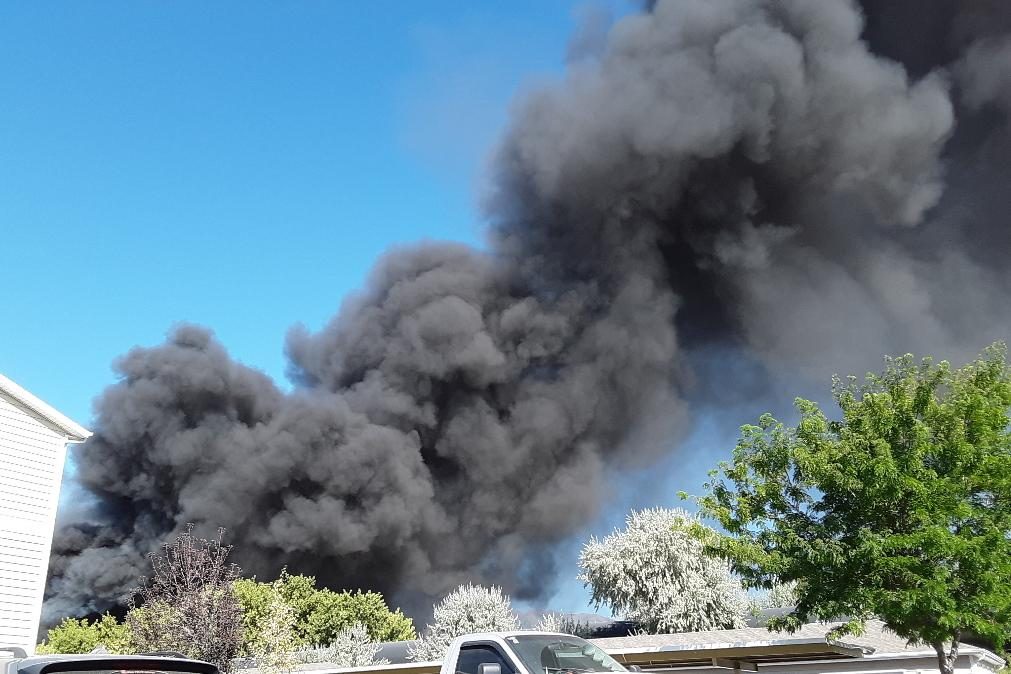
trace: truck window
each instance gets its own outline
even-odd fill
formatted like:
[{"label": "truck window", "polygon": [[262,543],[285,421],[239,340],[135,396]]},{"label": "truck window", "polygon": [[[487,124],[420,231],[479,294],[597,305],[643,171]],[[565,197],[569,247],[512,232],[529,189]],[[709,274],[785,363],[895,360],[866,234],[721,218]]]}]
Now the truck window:
[{"label": "truck window", "polygon": [[497,649],[489,645],[469,645],[461,647],[457,665],[457,674],[477,674],[480,664],[500,664],[502,674],[515,674],[515,670]]},{"label": "truck window", "polygon": [[591,643],[577,637],[564,635],[517,635],[506,638],[513,644],[513,650],[529,671],[534,674],[556,674],[623,673],[628,671],[605,652]]}]

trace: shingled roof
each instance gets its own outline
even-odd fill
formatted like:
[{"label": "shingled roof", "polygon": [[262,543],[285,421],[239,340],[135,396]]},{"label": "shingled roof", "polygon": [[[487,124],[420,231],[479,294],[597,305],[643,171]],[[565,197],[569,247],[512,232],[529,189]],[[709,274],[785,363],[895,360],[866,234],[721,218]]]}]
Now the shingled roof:
[{"label": "shingled roof", "polygon": [[[828,644],[827,634],[836,624],[806,624],[792,634],[771,632],[766,627],[750,627],[738,629],[655,635],[640,635],[597,639],[593,639],[594,643],[606,650],[641,649],[655,647],[670,650],[678,646],[689,646],[696,648],[705,645],[716,647],[727,645],[732,646],[758,645],[768,642],[789,642],[812,641]],[[867,623],[865,634],[859,637],[846,637],[837,641],[840,646],[848,646],[875,652],[899,652],[912,649],[922,651],[922,646],[909,646],[906,641],[887,629],[881,621],[874,620]]]},{"label": "shingled roof", "polygon": [[[709,660],[728,662],[739,669],[746,664],[752,672],[760,664],[768,665],[805,660],[822,660],[871,657],[876,658],[888,655],[901,657],[925,655],[933,657],[935,651],[929,646],[909,643],[887,628],[882,621],[873,620],[867,622],[864,634],[834,639],[828,637],[829,630],[841,623],[806,624],[793,633],[770,632],[766,627],[750,627],[741,629],[656,635],[641,635],[591,640],[624,664],[640,664],[647,668],[693,666]],[[975,654],[999,664],[999,659],[987,650],[974,646],[962,645],[963,654]]]}]

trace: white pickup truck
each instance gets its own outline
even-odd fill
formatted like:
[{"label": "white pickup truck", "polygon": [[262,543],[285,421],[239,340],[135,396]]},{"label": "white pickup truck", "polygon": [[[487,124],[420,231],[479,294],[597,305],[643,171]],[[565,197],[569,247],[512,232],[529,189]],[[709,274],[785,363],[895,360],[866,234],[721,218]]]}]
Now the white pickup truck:
[{"label": "white pickup truck", "polygon": [[441,666],[440,674],[583,674],[639,671],[638,667],[633,666],[627,669],[598,647],[581,638],[565,634],[525,631],[473,634],[457,638],[450,646]]}]

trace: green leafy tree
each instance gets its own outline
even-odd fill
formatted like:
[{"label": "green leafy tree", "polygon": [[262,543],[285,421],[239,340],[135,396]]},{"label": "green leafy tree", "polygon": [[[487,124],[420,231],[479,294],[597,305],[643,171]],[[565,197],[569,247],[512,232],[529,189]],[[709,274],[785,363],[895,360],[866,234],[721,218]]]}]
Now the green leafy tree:
[{"label": "green leafy tree", "polygon": [[46,640],[35,649],[38,654],[74,654],[89,653],[99,646],[103,646],[109,652],[115,654],[129,654],[135,652],[129,627],[125,624],[119,623],[115,617],[107,613],[93,622],[83,619],[66,618],[58,625],[48,630]]},{"label": "green leafy tree", "polygon": [[280,576],[274,583],[266,584],[274,587],[284,601],[291,607],[295,622],[295,635],[301,644],[310,644],[314,642],[308,628],[311,617],[318,610],[320,593],[328,591],[317,588],[315,577],[311,576],[289,574],[286,569],[282,569]]},{"label": "green leafy tree", "polygon": [[289,574],[284,569],[277,581],[270,583],[258,582],[253,579],[240,579],[233,584],[241,607],[244,632],[243,653],[250,653],[271,615],[273,596],[278,596],[290,607],[294,620],[294,639],[299,646],[320,645],[331,645],[338,637],[357,624],[363,625],[372,640],[377,642],[407,640],[417,638],[413,622],[399,610],[391,611],[381,594],[374,592],[338,592],[317,588],[315,577]]},{"label": "green leafy tree", "polygon": [[312,613],[309,615],[306,627],[307,640],[314,644],[330,644],[356,624],[364,626],[373,641],[379,642],[411,640],[417,637],[412,620],[404,615],[399,609],[392,612],[386,604],[382,594],[374,592],[335,592],[328,590],[321,590],[316,597]]},{"label": "green leafy tree", "polygon": [[962,369],[925,359],[918,363],[910,356],[887,360],[883,374],[867,376],[864,381],[834,379],[833,393],[841,415],[833,421],[813,402],[797,399],[800,423],[790,428],[765,414],[756,426],[745,426],[731,461],[712,472],[700,505],[727,531],[711,548],[728,559],[750,587],[764,587],[797,581],[795,611],[772,622],[771,627],[791,630],[812,619],[828,620],[847,617],[835,634],[859,633],[865,620],[875,615],[904,639],[934,647],[942,673],[953,674],[961,639],[969,633],[988,639],[1000,649],[1011,627],[1011,437],[1008,429],[1011,386],[1004,344],[997,344]]}]

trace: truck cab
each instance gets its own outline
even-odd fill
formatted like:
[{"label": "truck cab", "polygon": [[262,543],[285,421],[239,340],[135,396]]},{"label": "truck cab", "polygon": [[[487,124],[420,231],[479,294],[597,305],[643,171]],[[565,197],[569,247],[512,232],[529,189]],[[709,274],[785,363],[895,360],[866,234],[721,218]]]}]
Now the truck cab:
[{"label": "truck cab", "polygon": [[442,663],[440,674],[584,674],[625,672],[629,671],[600,648],[581,638],[566,634],[528,631],[473,634],[460,637],[452,642]]}]

